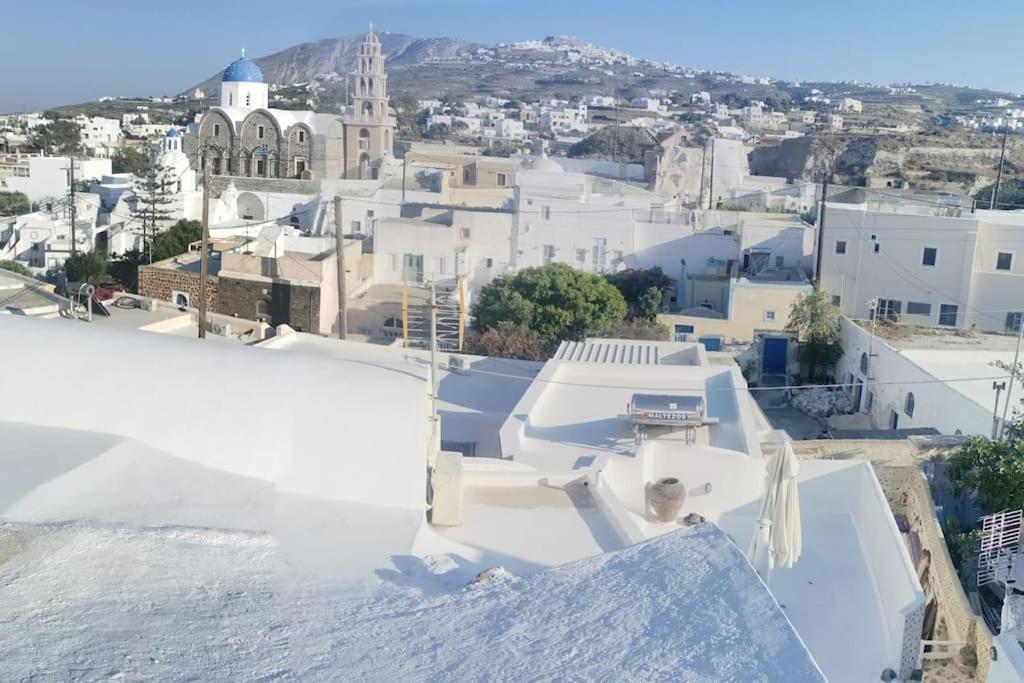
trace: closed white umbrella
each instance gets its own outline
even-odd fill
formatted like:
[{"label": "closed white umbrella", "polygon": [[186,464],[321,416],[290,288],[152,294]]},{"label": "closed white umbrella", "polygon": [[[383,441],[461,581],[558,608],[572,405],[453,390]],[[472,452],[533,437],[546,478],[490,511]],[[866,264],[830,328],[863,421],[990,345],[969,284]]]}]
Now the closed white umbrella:
[{"label": "closed white umbrella", "polygon": [[802,537],[797,479],[799,472],[799,464],[790,442],[786,441],[780,445],[777,454],[768,462],[766,487],[758,520],[748,552],[748,559],[767,582],[768,571],[777,566],[787,568],[792,566],[800,556]]}]

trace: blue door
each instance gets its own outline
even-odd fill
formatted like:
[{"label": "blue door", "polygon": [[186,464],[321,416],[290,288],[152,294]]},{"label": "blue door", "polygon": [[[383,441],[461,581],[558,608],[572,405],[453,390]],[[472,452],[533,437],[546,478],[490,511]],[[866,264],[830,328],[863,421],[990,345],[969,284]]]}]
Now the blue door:
[{"label": "blue door", "polygon": [[779,338],[763,337],[762,374],[767,374],[784,375],[787,369],[788,341],[786,338]]}]

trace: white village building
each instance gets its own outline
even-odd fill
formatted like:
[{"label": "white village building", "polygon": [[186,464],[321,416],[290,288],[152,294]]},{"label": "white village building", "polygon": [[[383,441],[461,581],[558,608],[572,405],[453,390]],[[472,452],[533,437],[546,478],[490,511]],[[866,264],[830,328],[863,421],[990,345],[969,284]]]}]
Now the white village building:
[{"label": "white village building", "polygon": [[1024,314],[1024,212],[972,210],[925,199],[907,200],[869,193],[857,203],[828,202],[826,213],[821,283],[845,315],[856,318],[870,318],[869,302],[877,299],[877,315],[881,319],[924,325],[937,325],[997,332],[1016,331]]}]

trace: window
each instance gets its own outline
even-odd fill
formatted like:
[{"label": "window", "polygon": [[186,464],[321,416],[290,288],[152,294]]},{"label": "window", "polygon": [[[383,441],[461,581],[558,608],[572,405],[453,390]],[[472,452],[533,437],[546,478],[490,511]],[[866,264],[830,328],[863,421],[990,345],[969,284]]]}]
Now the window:
[{"label": "window", "polygon": [[904,411],[908,417],[913,417],[914,413],[915,405],[915,395],[911,392],[906,395],[904,406]]},{"label": "window", "polygon": [[466,166],[463,170],[463,182],[467,184],[471,183],[472,177],[472,169]]},{"label": "window", "polygon": [[841,255],[845,255],[847,252],[847,242],[844,240],[837,240],[835,243],[835,254]]},{"label": "window", "polygon": [[485,264],[487,268],[492,268],[493,266],[493,260],[492,258],[489,258],[485,259]]},{"label": "window", "polygon": [[305,131],[300,130],[299,132],[298,130],[297,138],[299,143],[304,143],[305,141]]},{"label": "window", "polygon": [[551,206],[541,206],[541,213],[543,220],[551,220]]},{"label": "window", "polygon": [[264,300],[258,300],[256,303],[256,317],[255,315],[257,321],[265,321],[268,315],[268,303]]},{"label": "window", "polygon": [[574,260],[577,267],[581,268],[585,265],[586,255],[586,250],[577,248],[575,251]]},{"label": "window", "polygon": [[471,237],[471,229],[469,228],[462,228],[461,231],[461,235],[462,239],[470,239]]},{"label": "window", "polygon": [[899,421],[899,414],[894,410],[890,410],[890,422],[889,427],[892,431],[898,429]]},{"label": "window", "polygon": [[229,99],[228,104],[229,106],[233,106],[233,94],[230,94],[229,92]]},{"label": "window", "polygon": [[1013,254],[1008,252],[998,252],[996,263],[996,270],[1001,271],[1008,271],[1012,270]]},{"label": "window", "polygon": [[867,377],[869,369],[869,358],[867,353],[862,353],[860,359],[860,372]]},{"label": "window", "polygon": [[258,139],[264,139],[265,135],[265,127],[261,125],[257,127],[257,135]]},{"label": "window", "polygon": [[775,267],[778,269],[784,268],[785,262],[784,256],[775,256]]},{"label": "window", "polygon": [[938,324],[945,326],[951,326],[955,327],[957,323],[958,306],[950,304],[941,304],[939,313]]},{"label": "window", "polygon": [[907,313],[910,315],[918,315],[931,316],[931,307],[930,303],[916,302],[907,302]]},{"label": "window", "polygon": [[265,160],[259,157],[256,161],[256,175],[260,177],[265,176]]},{"label": "window", "polygon": [[880,244],[878,243],[874,243],[873,248],[873,253],[877,254],[880,253]]},{"label": "window", "polygon": [[607,242],[606,238],[594,237],[592,243],[592,251],[593,267],[596,272],[604,272],[606,268],[607,249],[606,251]]},{"label": "window", "polygon": [[497,173],[496,183],[498,187],[505,187],[507,184],[507,178],[506,174],[502,173]]},{"label": "window", "polygon": [[841,297],[837,295],[833,295],[831,298],[831,302],[833,306],[838,307],[840,307],[841,303]]},{"label": "window", "polygon": [[882,299],[878,299],[875,314],[875,319],[883,321],[890,321],[897,322],[902,312],[902,302],[896,300]]},{"label": "window", "polygon": [[922,258],[921,265],[927,267],[935,267],[937,264],[938,249],[934,247],[923,247]]},{"label": "window", "polygon": [[1009,312],[1006,316],[1006,332],[1019,333],[1024,322],[1024,312]]},{"label": "window", "polygon": [[214,136],[219,136],[220,134],[220,124],[214,124]]},{"label": "window", "polygon": [[547,265],[553,262],[555,257],[555,247],[552,245],[543,245],[542,250],[542,265]]},{"label": "window", "polygon": [[776,322],[776,310],[765,310],[763,313],[763,322]]},{"label": "window", "polygon": [[361,233],[361,221],[355,220],[351,222],[351,233],[356,234]]},{"label": "window", "polygon": [[673,339],[677,342],[683,342],[687,341],[687,335],[694,333],[694,328],[692,325],[680,324],[675,324],[673,328]]},{"label": "window", "polygon": [[612,250],[612,263],[617,264],[622,263],[624,259],[624,255],[622,250]]},{"label": "window", "polygon": [[371,218],[375,217],[375,211],[371,209],[370,209],[366,211],[366,215],[368,219]]},{"label": "window", "polygon": [[435,274],[444,274],[445,270],[445,266],[444,257],[433,257],[433,267]]}]

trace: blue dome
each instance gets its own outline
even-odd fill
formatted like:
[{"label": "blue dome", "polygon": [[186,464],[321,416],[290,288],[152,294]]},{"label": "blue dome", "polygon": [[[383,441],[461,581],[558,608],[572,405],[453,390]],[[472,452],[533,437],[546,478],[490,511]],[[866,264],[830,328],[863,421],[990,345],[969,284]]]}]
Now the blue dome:
[{"label": "blue dome", "polygon": [[229,65],[223,74],[222,82],[249,82],[260,83],[264,82],[264,77],[260,68],[252,61],[242,57]]},{"label": "blue dome", "polygon": [[176,138],[180,136],[179,130],[175,128],[171,128],[166,132],[166,137],[172,138]]}]

